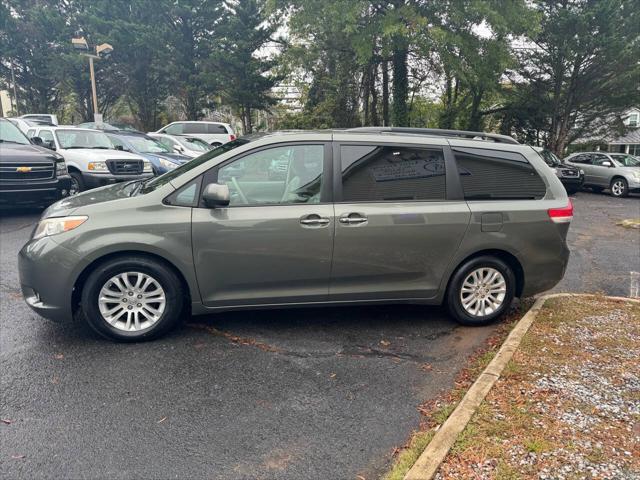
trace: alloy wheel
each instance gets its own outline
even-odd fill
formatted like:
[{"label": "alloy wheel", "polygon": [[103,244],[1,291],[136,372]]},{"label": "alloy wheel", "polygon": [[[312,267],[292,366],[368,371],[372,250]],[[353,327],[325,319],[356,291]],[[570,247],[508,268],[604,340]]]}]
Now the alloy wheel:
[{"label": "alloy wheel", "polygon": [[106,322],[116,329],[128,332],[142,331],[151,327],[161,318],[166,306],[166,298],[164,290],[158,281],[149,275],[141,272],[125,272],[114,276],[105,283],[99,293],[98,304],[101,315]]},{"label": "alloy wheel", "polygon": [[621,180],[617,180],[612,183],[611,188],[612,194],[615,196],[620,196],[624,194],[625,188],[624,182]]},{"label": "alloy wheel", "polygon": [[503,304],[506,294],[506,282],[502,273],[495,269],[490,267],[481,267],[469,273],[463,282],[460,293],[460,298],[462,306],[467,313],[475,317],[483,317],[491,314],[498,310]]}]

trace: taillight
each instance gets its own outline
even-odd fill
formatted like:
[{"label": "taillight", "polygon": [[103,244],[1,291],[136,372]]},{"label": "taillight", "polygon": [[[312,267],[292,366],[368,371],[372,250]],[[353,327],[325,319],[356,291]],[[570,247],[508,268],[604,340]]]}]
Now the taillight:
[{"label": "taillight", "polygon": [[573,218],[573,205],[570,198],[569,201],[568,206],[561,208],[553,208],[548,210],[548,214],[551,220],[555,223],[569,223]]},{"label": "taillight", "polygon": [[231,134],[230,137],[230,141],[232,141],[236,139],[236,136],[233,134]]}]

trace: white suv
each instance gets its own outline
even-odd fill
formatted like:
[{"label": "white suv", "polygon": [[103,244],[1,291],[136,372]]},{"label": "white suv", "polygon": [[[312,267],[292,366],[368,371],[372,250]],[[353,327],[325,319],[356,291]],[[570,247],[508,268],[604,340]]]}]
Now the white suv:
[{"label": "white suv", "polygon": [[231,126],[225,123],[205,121],[180,121],[173,122],[162,128],[156,132],[149,132],[154,133],[173,135],[185,135],[198,138],[214,146],[218,146],[226,143],[235,140],[236,136]]},{"label": "white suv", "polygon": [[32,139],[37,139],[33,142],[49,148],[56,151],[64,157],[70,175],[73,181],[72,193],[114,183],[140,179],[153,176],[153,172],[151,163],[139,155],[115,149],[113,144],[103,132],[96,130],[72,127],[34,127],[27,132],[27,136]]}]

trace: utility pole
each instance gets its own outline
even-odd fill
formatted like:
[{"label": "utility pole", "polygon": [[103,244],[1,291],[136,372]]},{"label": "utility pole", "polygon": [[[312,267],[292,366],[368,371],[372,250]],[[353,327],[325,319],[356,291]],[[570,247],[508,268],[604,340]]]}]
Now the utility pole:
[{"label": "utility pole", "polygon": [[89,56],[90,74],[92,89],[93,108],[94,114],[94,121],[95,119],[95,115],[100,112],[98,111],[97,96],[96,85],[95,78],[93,56]]}]

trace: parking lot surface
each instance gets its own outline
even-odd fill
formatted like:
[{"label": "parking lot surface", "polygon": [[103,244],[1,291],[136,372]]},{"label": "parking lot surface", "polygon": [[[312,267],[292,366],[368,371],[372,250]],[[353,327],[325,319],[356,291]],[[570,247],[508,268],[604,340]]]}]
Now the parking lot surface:
[{"label": "parking lot surface", "polygon": [[[16,255],[37,221],[38,212],[0,212],[0,420],[0,475],[4,478],[200,478],[329,479],[376,478],[385,469],[394,447],[402,445],[419,423],[418,405],[450,387],[466,359],[489,336],[495,327],[463,328],[450,321],[442,309],[411,306],[279,310],[229,313],[194,318],[185,326],[159,341],[130,345],[114,344],[99,338],[83,325],[61,326],[39,318],[26,307],[19,292]],[[620,199],[580,192],[575,198],[576,214],[569,237],[572,254],[567,274],[557,291],[602,291],[617,295],[629,295],[630,270],[640,271],[640,232],[616,226],[616,221],[640,216],[639,198]]]}]

